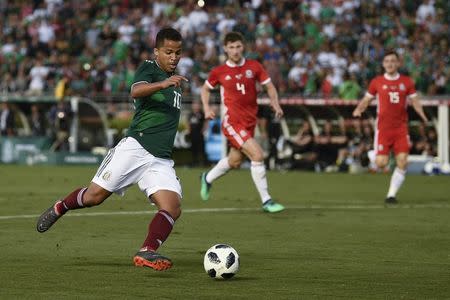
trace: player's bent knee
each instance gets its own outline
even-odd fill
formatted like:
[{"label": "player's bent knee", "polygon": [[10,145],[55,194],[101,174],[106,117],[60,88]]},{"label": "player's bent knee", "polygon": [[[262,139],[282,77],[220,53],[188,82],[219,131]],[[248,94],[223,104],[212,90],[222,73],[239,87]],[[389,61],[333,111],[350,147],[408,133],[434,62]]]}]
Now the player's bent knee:
[{"label": "player's bent knee", "polygon": [[388,165],[389,160],[388,158],[382,157],[376,157],[375,162],[378,168],[383,168]]},{"label": "player's bent knee", "polygon": [[386,167],[387,163],[383,161],[376,161],[376,164],[378,168],[382,168]]},{"label": "player's bent knee", "polygon": [[158,209],[167,211],[171,216],[174,220],[178,219],[181,214],[181,205],[180,196],[176,193],[171,191],[165,190],[161,190],[157,192],[150,196],[152,201],[155,203],[158,208]]},{"label": "player's bent knee", "polygon": [[181,211],[182,213],[181,207],[177,207],[179,208],[175,208],[172,212],[169,212],[174,220],[177,220],[181,215]]},{"label": "player's bent knee", "polygon": [[87,207],[94,206],[96,206],[102,203],[107,197],[104,193],[102,193],[99,191],[89,191],[89,190],[84,194],[83,201],[83,205]]},{"label": "player's bent knee", "polygon": [[240,167],[242,161],[240,160],[232,160],[234,161],[229,161],[229,164],[231,168],[236,169]]},{"label": "player's bent knee", "polygon": [[179,203],[178,205],[174,203],[174,204],[160,206],[159,208],[164,210],[168,212],[173,219],[176,220],[180,217],[181,213],[181,206]]},{"label": "player's bent knee", "polygon": [[263,162],[264,160],[264,155],[261,153],[257,153],[257,154],[253,156],[251,160],[254,162]]},{"label": "player's bent knee", "polygon": [[253,149],[253,151],[247,151],[246,154],[248,158],[252,161],[257,162],[263,162],[264,160],[264,154],[262,150],[260,149]]},{"label": "player's bent knee", "polygon": [[403,170],[405,170],[406,169],[408,164],[407,161],[408,160],[398,160],[397,163],[397,167]]}]

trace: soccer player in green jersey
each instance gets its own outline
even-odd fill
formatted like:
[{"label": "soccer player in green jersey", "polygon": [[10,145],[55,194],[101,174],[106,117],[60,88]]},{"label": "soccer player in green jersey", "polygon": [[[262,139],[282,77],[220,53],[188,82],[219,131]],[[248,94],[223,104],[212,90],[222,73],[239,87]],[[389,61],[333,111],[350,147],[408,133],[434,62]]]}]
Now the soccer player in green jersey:
[{"label": "soccer player in green jersey", "polygon": [[182,91],[180,87],[182,81],[188,81],[185,77],[174,73],[181,56],[182,44],[182,38],[179,32],[171,28],[166,28],[159,31],[156,37],[156,45],[154,50],[155,60],[146,60],[137,69],[131,90],[131,94],[135,102],[135,114],[127,134],[117,145],[108,152],[89,186],[85,188],[78,188],[64,198],[58,201],[44,212],[39,218],[37,224],[37,231],[42,233],[46,231],[61,217],[69,210],[77,209],[99,205],[113,193],[122,195],[130,185],[137,183],[141,190],[158,209],[148,227],[148,234],[141,248],[134,256],[134,265],[139,266],[145,266],[158,270],[165,270],[171,267],[172,263],[170,259],[155,252],[169,235],[175,222],[181,213],[181,187],[173,167],[174,163],[171,159],[173,145],[179,122]]}]

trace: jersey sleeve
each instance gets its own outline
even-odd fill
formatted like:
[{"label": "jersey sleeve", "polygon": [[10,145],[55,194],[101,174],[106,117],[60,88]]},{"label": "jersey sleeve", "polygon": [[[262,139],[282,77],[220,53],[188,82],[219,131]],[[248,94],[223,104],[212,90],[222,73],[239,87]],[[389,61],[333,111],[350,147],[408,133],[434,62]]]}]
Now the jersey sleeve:
[{"label": "jersey sleeve", "polygon": [[211,89],[213,89],[219,82],[219,75],[218,70],[217,68],[213,68],[210,73],[207,80],[205,82],[207,86]]},{"label": "jersey sleeve", "polygon": [[373,97],[377,94],[377,81],[376,79],[372,79],[370,83],[366,94]]},{"label": "jersey sleeve", "polygon": [[255,61],[255,66],[256,77],[258,80],[260,84],[264,85],[270,82],[271,80],[267,72],[264,68],[259,62]]},{"label": "jersey sleeve", "polygon": [[144,82],[151,83],[153,79],[153,66],[151,66],[155,63],[144,61],[138,68],[135,73],[133,81],[132,86],[137,83]]},{"label": "jersey sleeve", "polygon": [[417,94],[414,81],[410,78],[408,78],[407,91],[407,96],[412,97],[416,96]]}]

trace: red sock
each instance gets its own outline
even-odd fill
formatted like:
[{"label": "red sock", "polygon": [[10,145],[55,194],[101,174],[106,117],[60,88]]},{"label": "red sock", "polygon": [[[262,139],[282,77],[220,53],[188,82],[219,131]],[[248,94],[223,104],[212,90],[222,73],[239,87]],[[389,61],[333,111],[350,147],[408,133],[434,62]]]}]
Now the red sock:
[{"label": "red sock", "polygon": [[65,213],[69,210],[78,209],[83,207],[84,206],[82,201],[83,197],[84,194],[87,189],[88,188],[78,188],[71,193],[67,196],[61,201],[58,201],[55,205],[56,212],[60,215],[66,214]]},{"label": "red sock", "polygon": [[148,250],[156,251],[159,247],[167,238],[172,230],[174,222],[173,218],[170,215],[167,211],[163,210],[159,210],[154,217],[149,225],[147,238],[144,242],[141,249],[145,248]]}]

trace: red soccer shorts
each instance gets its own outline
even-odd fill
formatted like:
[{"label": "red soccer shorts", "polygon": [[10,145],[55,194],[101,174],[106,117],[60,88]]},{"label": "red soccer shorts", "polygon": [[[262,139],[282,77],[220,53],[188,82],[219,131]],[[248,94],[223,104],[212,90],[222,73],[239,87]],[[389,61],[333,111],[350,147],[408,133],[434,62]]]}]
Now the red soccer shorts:
[{"label": "red soccer shorts", "polygon": [[409,135],[407,130],[403,129],[396,129],[392,130],[388,130],[378,131],[375,134],[375,139],[374,143],[376,155],[389,155],[392,148],[396,156],[398,153],[409,153],[411,145]]},{"label": "red soccer shorts", "polygon": [[228,122],[227,117],[222,124],[222,129],[225,136],[231,145],[233,147],[240,150],[242,146],[248,139],[253,138],[254,134],[255,127],[256,125],[249,126],[245,126],[240,124],[232,124]]}]

